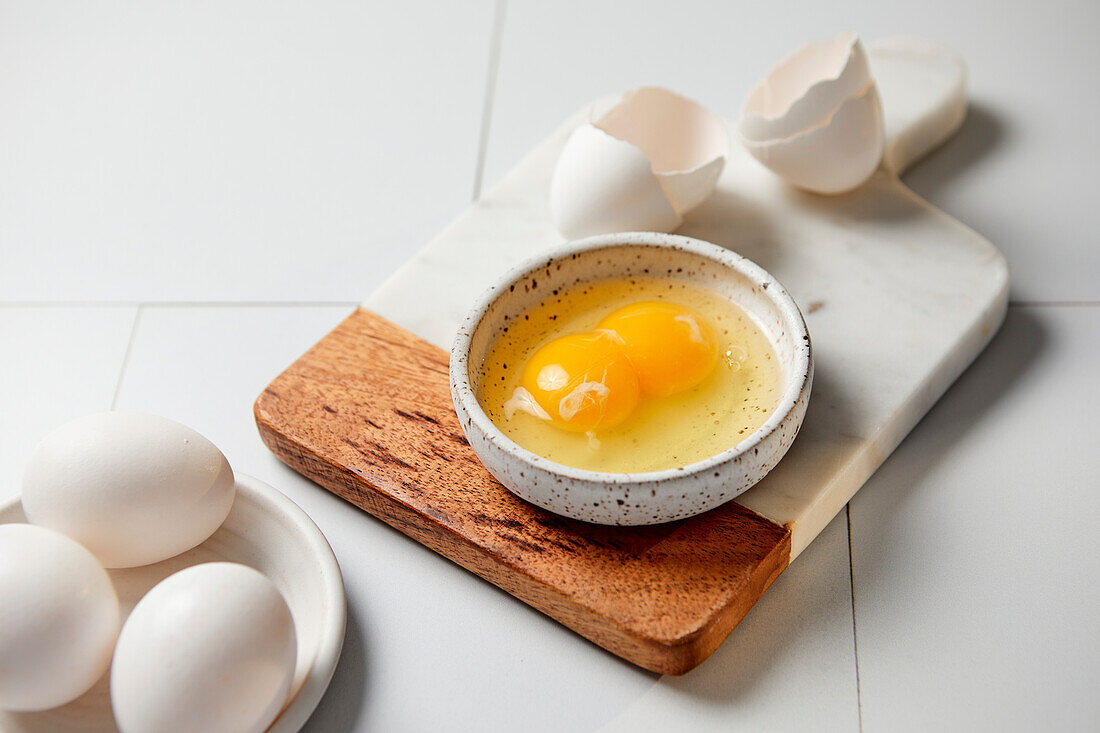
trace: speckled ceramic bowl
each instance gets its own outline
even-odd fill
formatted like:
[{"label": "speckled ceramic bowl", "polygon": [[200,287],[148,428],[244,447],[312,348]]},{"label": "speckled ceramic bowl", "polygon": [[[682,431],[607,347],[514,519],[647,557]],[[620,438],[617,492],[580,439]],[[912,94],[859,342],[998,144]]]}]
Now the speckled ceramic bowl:
[{"label": "speckled ceramic bowl", "polygon": [[[483,464],[503,485],[522,498],[558,514],[600,524],[637,525],[661,523],[702,513],[735,497],[762,479],[788,451],[802,423],[811,389],[813,366],[810,338],[801,313],[790,295],[770,274],[752,262],[716,245],[682,236],[653,233],[622,233],[592,237],[570,242],[512,270],[482,296],[459,328],[450,359],[451,390],[456,410],[468,440]],[[751,313],[768,336],[784,370],[784,391],[776,410],[760,428],[733,447],[699,462],[676,469],[645,473],[605,473],[564,466],[534,454],[507,438],[492,422],[476,399],[481,387],[483,359],[499,333],[514,318],[555,289],[567,288],[581,282],[631,275],[655,275],[689,281],[721,293]]]}]

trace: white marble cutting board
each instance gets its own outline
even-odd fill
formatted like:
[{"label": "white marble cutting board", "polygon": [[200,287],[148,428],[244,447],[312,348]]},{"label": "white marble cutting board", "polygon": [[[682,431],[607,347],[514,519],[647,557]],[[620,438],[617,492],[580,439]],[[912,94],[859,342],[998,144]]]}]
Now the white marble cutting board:
[{"label": "white marble cutting board", "polygon": [[[824,197],[795,191],[750,157],[736,141],[715,194],[687,216],[677,232],[727,247],[757,262],[783,282],[803,310],[813,339],[816,363],[815,383],[805,423],[791,451],[770,475],[735,501],[792,530],[792,560],[816,537],[981,350],[1001,325],[1007,304],[1008,270],[1003,256],[987,240],[916,196],[897,178],[900,171],[947,139],[963,120],[966,100],[966,73],[961,61],[947,50],[917,39],[897,39],[867,46],[885,109],[888,143],[883,167],[861,189],[839,197]],[[573,128],[590,113],[588,109],[578,112],[515,167],[501,181],[390,278],[362,305],[435,344],[448,350],[458,324],[479,293],[512,266],[564,240],[551,224],[547,205],[549,183],[558,152]]]}]

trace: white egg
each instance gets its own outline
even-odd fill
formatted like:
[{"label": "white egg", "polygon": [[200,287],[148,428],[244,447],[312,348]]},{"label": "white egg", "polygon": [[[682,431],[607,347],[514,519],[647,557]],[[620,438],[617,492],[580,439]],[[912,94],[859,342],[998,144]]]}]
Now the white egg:
[{"label": "white egg", "polygon": [[106,571],[86,549],[71,539],[48,529],[24,524],[0,524],[0,709],[15,711],[38,711],[60,706],[84,694],[107,671],[119,628],[119,601]]},{"label": "white egg", "polygon": [[120,633],[111,672],[110,691],[114,715],[122,733],[263,732],[283,708],[296,666],[296,637],[291,614],[284,598],[268,578],[252,568],[233,563],[208,563],[187,568],[165,579],[146,594],[130,614]]},{"label": "white egg", "polygon": [[47,435],[33,450],[24,474],[22,504],[29,522],[64,533],[86,546],[107,568],[132,567],[154,563],[185,552],[208,538],[224,521],[236,496],[233,472],[223,454],[206,438],[186,426],[158,416],[138,413],[112,412],[88,415],[68,422]]}]

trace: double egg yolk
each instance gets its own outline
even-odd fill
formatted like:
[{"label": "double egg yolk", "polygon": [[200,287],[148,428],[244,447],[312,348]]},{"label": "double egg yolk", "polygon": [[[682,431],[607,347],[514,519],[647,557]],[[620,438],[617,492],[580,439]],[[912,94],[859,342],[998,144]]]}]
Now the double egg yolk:
[{"label": "double egg yolk", "polygon": [[504,407],[509,418],[518,409],[570,431],[588,433],[613,428],[627,419],[645,396],[667,396],[690,389],[703,381],[714,369],[718,356],[717,340],[712,328],[700,314],[686,307],[664,301],[646,301],[632,304],[616,310],[600,321],[594,331],[560,337],[539,348],[528,361],[521,376],[521,387]]}]

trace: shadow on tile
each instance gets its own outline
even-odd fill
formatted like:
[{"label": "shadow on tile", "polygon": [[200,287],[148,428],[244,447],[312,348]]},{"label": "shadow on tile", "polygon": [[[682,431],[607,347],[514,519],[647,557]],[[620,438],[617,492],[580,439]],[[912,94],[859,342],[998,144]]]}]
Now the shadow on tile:
[{"label": "shadow on tile", "polygon": [[754,696],[757,686],[775,683],[786,663],[797,657],[804,659],[802,652],[839,628],[847,635],[851,624],[850,592],[848,587],[845,519],[842,513],[827,528],[766,592],[716,652],[695,670],[681,677],[665,677],[662,684],[695,697],[728,704]]},{"label": "shadow on tile", "polygon": [[1006,124],[989,109],[980,103],[971,103],[965,121],[956,134],[926,157],[916,162],[911,169],[903,173],[903,180],[915,193],[930,201],[936,200],[937,194],[963,175],[967,169],[973,168],[994,149],[1001,145],[1007,133]]},{"label": "shadow on tile", "polygon": [[[940,399],[912,432],[921,434],[919,460],[908,454],[888,459],[870,481],[864,492],[881,492],[890,497],[888,501],[875,494],[877,500],[861,502],[859,493],[853,501],[859,506],[859,522],[871,531],[888,536],[892,525],[904,514],[906,502],[915,489],[925,484],[928,473],[948,459],[965,435],[981,423],[984,418],[1044,355],[1049,336],[1042,321],[1041,309],[1011,308],[1004,326],[987,349]],[[859,567],[859,576],[873,579],[879,572],[888,572],[889,558],[876,555],[871,559],[872,567]]]},{"label": "shadow on tile", "polygon": [[601,732],[665,728],[675,729],[689,716],[697,730],[761,729],[853,728],[858,722],[846,524],[844,515],[838,516],[775,583],[713,655],[694,670],[681,677],[663,676],[657,684],[621,711]]},{"label": "shadow on tile", "polygon": [[369,685],[369,655],[363,631],[354,609],[349,600],[345,638],[341,656],[330,685],[314,713],[303,728],[302,732],[347,731],[356,729],[367,703],[367,693]]}]

